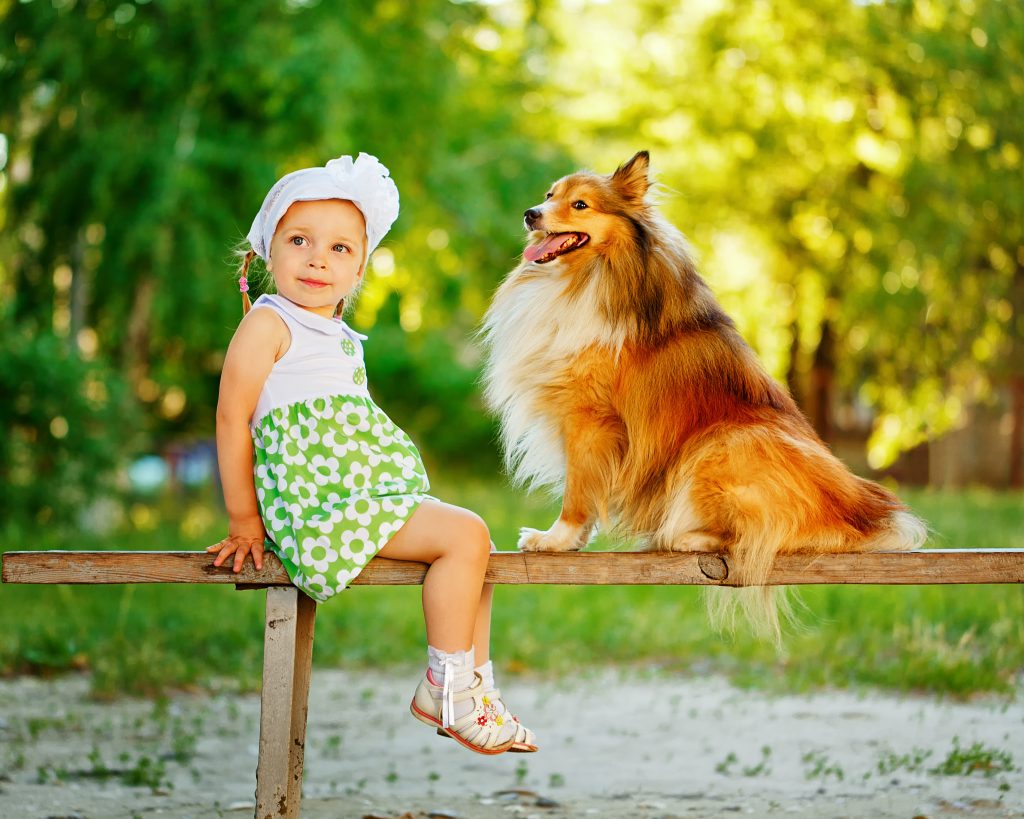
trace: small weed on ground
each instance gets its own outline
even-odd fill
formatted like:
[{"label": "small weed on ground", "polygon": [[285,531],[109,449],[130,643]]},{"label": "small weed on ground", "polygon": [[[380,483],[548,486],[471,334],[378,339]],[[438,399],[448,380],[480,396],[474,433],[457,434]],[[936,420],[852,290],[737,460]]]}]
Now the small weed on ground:
[{"label": "small weed on ground", "polygon": [[845,777],[843,769],[836,763],[832,762],[824,752],[812,751],[802,755],[802,762],[808,767],[805,771],[805,778],[809,780],[818,779],[825,781],[830,777],[835,778],[837,782],[842,782]]},{"label": "small weed on ground", "polygon": [[749,777],[754,777],[762,775],[767,775],[771,773],[771,768],[767,765],[772,753],[770,746],[763,746],[761,749],[761,759],[756,765],[744,767],[742,770],[743,775]]},{"label": "small weed on ground", "polygon": [[[744,766],[739,769],[743,776],[752,777],[771,774],[771,769],[768,764],[772,754],[770,746],[762,746],[760,760],[754,765]],[[730,752],[714,767],[717,773],[727,776],[734,774],[733,766],[739,765],[739,758],[734,752]]]},{"label": "small weed on ground", "polygon": [[111,767],[106,764],[98,747],[94,745],[87,757],[89,766],[74,770],[63,767],[56,768],[44,766],[38,766],[36,783],[43,784],[53,781],[69,781],[79,779],[92,779],[100,781],[116,779],[124,785],[132,787],[148,787],[154,792],[173,787],[172,783],[166,778],[166,767],[163,760],[152,758],[144,754],[140,756],[132,764],[130,754],[124,752],[118,757],[123,767]]},{"label": "small weed on ground", "polygon": [[976,742],[967,748],[960,747],[959,737],[954,737],[952,749],[943,761],[934,767],[929,769],[928,773],[946,776],[969,776],[976,772],[980,772],[986,777],[991,777],[1001,773],[1013,772],[1016,768],[1013,763],[1012,755],[1006,751],[993,748],[986,748],[981,742]]},{"label": "small weed on ground", "polygon": [[[902,771],[913,773],[921,772],[925,761],[932,756],[932,751],[914,747],[908,754],[897,754],[891,750],[884,753],[877,762],[876,768],[878,775],[887,776]],[[867,773],[865,778],[871,775]]]}]

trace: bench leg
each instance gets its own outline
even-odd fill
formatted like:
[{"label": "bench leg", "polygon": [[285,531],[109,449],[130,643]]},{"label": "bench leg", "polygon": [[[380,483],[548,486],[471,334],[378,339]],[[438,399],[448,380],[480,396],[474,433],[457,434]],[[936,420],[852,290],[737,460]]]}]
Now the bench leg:
[{"label": "bench leg", "polygon": [[294,816],[298,819],[301,802],[301,790],[303,775],[305,741],[307,724],[308,702],[316,609],[315,600],[298,591],[295,654],[289,742],[290,756],[290,775],[288,791],[288,805],[295,805]]},{"label": "bench leg", "polygon": [[267,589],[263,679],[255,819],[298,819],[301,802],[301,789],[310,674],[316,606],[314,601],[294,587],[271,587]]}]

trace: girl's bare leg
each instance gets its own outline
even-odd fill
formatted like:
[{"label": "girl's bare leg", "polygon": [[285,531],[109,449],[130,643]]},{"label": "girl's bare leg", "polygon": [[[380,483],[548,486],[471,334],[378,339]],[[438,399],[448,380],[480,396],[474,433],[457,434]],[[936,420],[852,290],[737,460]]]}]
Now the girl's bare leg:
[{"label": "girl's bare leg", "polygon": [[475,661],[477,666],[483,665],[489,661],[491,619],[494,585],[488,583],[483,586],[483,590],[479,600],[473,639],[473,643],[475,650]]},{"label": "girl's bare leg", "polygon": [[[484,607],[484,576],[490,552],[490,536],[485,523],[471,511],[429,499],[424,501],[379,554],[388,558],[430,563],[423,585],[422,597],[428,644],[447,653],[468,650],[477,639],[481,611]],[[487,595],[485,645],[489,651],[490,595]],[[486,661],[476,657],[477,663]]]}]

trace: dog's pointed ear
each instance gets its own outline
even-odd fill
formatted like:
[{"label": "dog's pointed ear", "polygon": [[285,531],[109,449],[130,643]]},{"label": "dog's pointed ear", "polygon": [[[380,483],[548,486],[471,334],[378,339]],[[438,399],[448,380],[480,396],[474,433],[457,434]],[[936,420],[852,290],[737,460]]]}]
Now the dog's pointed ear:
[{"label": "dog's pointed ear", "polygon": [[637,200],[641,200],[647,192],[650,186],[649,175],[649,153],[645,151],[640,151],[627,162],[620,166],[611,176],[611,181],[625,197]]}]

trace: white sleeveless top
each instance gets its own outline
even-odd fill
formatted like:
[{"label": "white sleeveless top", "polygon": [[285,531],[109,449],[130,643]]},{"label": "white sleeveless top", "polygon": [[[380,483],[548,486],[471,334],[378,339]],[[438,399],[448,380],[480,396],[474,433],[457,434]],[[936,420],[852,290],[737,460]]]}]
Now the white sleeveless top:
[{"label": "white sleeveless top", "polygon": [[[365,376],[364,358],[361,341],[368,337],[354,331],[341,319],[326,318],[302,308],[278,294],[264,294],[252,305],[252,309],[267,308],[274,310],[287,325],[291,338],[289,349],[274,365],[263,387],[250,423],[251,428],[271,410],[295,403],[333,395],[349,395],[369,397]],[[355,383],[357,370],[361,373],[361,383]]]}]

